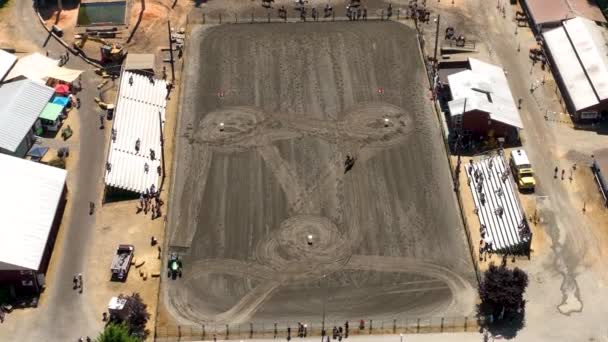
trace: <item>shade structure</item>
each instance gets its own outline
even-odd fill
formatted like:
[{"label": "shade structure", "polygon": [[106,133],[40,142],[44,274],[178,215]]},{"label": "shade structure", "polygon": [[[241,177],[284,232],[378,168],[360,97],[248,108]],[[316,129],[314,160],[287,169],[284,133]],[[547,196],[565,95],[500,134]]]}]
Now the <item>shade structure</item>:
[{"label": "shade structure", "polygon": [[61,107],[66,107],[70,101],[68,97],[60,96],[56,96],[52,101],[52,103],[59,105],[63,106]]},{"label": "shade structure", "polygon": [[39,116],[39,118],[51,121],[56,121],[62,113],[64,107],[58,104],[52,103],[48,103],[43,110]]},{"label": "shade structure", "polygon": [[69,86],[68,86],[64,84],[57,84],[55,87],[55,92],[60,95],[68,95],[70,92]]}]

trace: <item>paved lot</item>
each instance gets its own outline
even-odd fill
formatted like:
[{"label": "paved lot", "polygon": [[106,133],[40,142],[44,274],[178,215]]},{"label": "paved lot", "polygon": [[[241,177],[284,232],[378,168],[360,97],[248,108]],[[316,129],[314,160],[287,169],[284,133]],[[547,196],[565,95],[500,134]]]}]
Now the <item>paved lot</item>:
[{"label": "paved lot", "polygon": [[[473,270],[454,198],[436,117],[427,102],[426,81],[413,30],[397,23],[368,22],[355,25],[348,23],[293,25],[242,25],[195,29],[190,40],[178,138],[175,184],[168,235],[172,249],[182,252],[185,262],[184,278],[167,285],[164,292],[168,309],[180,323],[231,322],[319,319],[326,297],[328,319],[352,319],[401,316],[466,315],[474,309]],[[350,172],[344,173],[344,161],[348,153],[358,159]],[[313,234],[313,246],[307,246],[306,235]]]}]

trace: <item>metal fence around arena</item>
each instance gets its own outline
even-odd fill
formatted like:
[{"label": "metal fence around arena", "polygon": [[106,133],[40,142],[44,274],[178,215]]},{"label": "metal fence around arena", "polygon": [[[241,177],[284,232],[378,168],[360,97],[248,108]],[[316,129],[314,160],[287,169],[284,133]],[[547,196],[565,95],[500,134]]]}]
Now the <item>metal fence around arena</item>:
[{"label": "metal fence around arena", "polygon": [[[155,330],[154,340],[159,342],[172,341],[204,341],[225,340],[274,339],[280,340],[290,338],[298,339],[298,322],[306,326],[306,336],[321,336],[322,328],[322,323],[318,321],[284,322],[279,321],[275,323],[216,324],[158,326]],[[455,332],[470,332],[479,330],[477,319],[473,317],[434,317],[432,318],[408,318],[388,320],[364,320],[364,329],[360,329],[360,320],[348,321],[350,326],[347,336],[390,334],[413,334]],[[341,327],[345,330],[344,321],[326,320],[325,327],[327,334],[331,335],[334,327]]]},{"label": "metal fence around arena", "polygon": [[473,265],[477,282],[478,285],[481,281],[478,260],[474,248],[476,245],[472,239],[470,227],[465,217],[465,213],[461,193],[459,179],[459,169],[460,165],[455,166],[450,155],[449,138],[448,134],[442,126],[443,114],[434,95],[436,66],[433,61],[426,57],[425,50],[425,42],[423,27],[419,25],[416,25],[420,56],[427,72],[427,79],[429,83],[429,88],[431,93],[432,105],[433,110],[437,117],[445,152],[453,182],[454,190],[461,215],[461,222],[463,226],[465,234],[467,238],[469,252]]},{"label": "metal fence around arena", "polygon": [[308,14],[305,21],[300,17],[299,12],[293,9],[288,9],[286,17],[280,18],[277,14],[277,8],[267,10],[263,9],[254,9],[248,12],[235,12],[225,11],[209,13],[201,9],[195,9],[188,14],[187,19],[187,25],[196,24],[208,24],[212,25],[217,24],[242,24],[265,23],[301,23],[305,22],[309,23],[320,22],[345,21],[368,21],[391,20],[401,20],[410,19],[411,17],[407,9],[398,8],[394,9],[391,16],[387,16],[386,10],[381,9],[370,11],[365,19],[363,17],[351,20],[342,12],[338,13],[334,10],[333,14],[327,18],[322,15],[322,7],[318,7],[319,15],[315,21],[310,15],[311,8],[307,8]]}]

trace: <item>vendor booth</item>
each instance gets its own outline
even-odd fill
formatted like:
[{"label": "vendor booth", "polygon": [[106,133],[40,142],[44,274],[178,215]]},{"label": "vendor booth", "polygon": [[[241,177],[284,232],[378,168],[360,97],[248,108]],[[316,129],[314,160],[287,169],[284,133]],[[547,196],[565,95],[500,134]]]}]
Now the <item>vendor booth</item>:
[{"label": "vendor booth", "polygon": [[42,126],[46,131],[57,132],[61,124],[62,117],[64,106],[58,104],[52,103],[48,103],[43,110],[39,116],[39,119]]}]

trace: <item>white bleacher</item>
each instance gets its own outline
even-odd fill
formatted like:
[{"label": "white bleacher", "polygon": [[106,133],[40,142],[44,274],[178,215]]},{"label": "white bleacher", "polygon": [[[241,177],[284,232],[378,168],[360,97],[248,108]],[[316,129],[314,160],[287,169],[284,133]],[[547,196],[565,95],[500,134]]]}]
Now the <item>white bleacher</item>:
[{"label": "white bleacher", "polygon": [[[530,236],[519,233],[526,224],[525,217],[514,186],[507,163],[502,155],[496,155],[491,157],[486,157],[472,164],[466,164],[465,170],[469,179],[469,184],[473,197],[480,223],[480,227],[485,226],[485,243],[491,243],[491,250],[495,252],[509,252],[514,251],[528,244]],[[502,216],[497,213],[502,207]],[[475,177],[476,171],[480,174],[479,178]],[[478,187],[481,182],[481,192],[478,191]],[[485,196],[485,202],[481,200]]]}]

